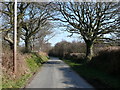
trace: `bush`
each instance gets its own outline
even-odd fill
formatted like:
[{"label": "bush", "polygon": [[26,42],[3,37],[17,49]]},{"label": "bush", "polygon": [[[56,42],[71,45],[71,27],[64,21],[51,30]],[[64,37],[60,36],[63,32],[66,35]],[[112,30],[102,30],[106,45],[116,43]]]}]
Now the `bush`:
[{"label": "bush", "polygon": [[120,59],[119,61],[120,57],[120,47],[107,47],[105,48],[101,48],[101,51],[98,52],[97,56],[93,57],[93,58],[90,63],[90,65],[94,66],[94,67],[102,70],[106,72],[111,74],[118,75],[120,74],[119,72],[120,68]]},{"label": "bush", "polygon": [[73,61],[79,63],[81,63],[85,61],[84,58],[85,60],[85,53],[69,53],[71,54],[67,54],[66,53],[65,58]]},{"label": "bush", "polygon": [[10,75],[8,76],[12,78],[11,79],[13,78],[17,78],[23,75],[28,72],[27,66],[24,59],[24,55],[22,53],[18,52],[17,53],[17,69],[18,73],[15,74],[17,75],[14,75],[13,70],[13,51],[8,49],[5,49],[2,53],[2,68],[3,74],[8,75]]},{"label": "bush", "polygon": [[[58,43],[49,51],[49,55],[52,56],[57,56],[63,58],[64,58],[71,53],[85,53],[86,50],[85,43],[77,42],[73,41],[73,42],[62,41]],[[81,47],[83,48],[80,48]]]},{"label": "bush", "polygon": [[39,52],[41,53],[29,53],[23,54],[19,52],[16,54],[18,54],[17,57],[17,73],[13,73],[13,52],[9,50],[7,50],[3,52],[3,56],[2,59],[3,57],[2,69],[3,73],[2,82],[2,87],[5,88],[20,88],[24,86],[29,78],[38,70],[42,63],[48,60],[47,54],[45,53]]}]

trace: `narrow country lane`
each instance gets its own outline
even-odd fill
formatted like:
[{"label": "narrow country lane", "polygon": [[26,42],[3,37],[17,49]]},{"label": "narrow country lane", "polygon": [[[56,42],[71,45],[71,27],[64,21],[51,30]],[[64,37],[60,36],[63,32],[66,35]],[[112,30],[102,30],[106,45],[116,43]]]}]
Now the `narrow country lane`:
[{"label": "narrow country lane", "polygon": [[77,74],[77,73],[70,69],[70,67],[61,60],[60,60],[57,58],[51,57],[51,58],[48,62],[43,65],[41,69],[38,73],[33,79],[26,87],[27,88],[94,88],[89,84]]}]

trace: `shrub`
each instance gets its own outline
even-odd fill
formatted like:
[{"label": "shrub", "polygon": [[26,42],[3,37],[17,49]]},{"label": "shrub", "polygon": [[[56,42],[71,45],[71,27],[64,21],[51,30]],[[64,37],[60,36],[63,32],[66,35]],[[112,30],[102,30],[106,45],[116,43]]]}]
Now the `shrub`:
[{"label": "shrub", "polygon": [[18,56],[17,54],[17,73],[13,73],[13,51],[7,50],[5,51],[3,51],[3,55],[2,60],[3,58],[2,69],[3,73],[2,82],[3,83],[2,86],[4,88],[20,88],[24,86],[29,78],[38,70],[42,63],[46,61],[47,59],[48,61],[48,57],[45,56],[48,54],[44,53],[29,53],[23,54],[19,52],[17,52]]},{"label": "shrub", "polygon": [[119,61],[120,57],[120,47],[107,47],[105,48],[100,48],[102,49],[98,52],[97,56],[93,57],[93,58],[90,63],[90,65],[91,65],[106,72],[111,74],[118,75],[119,74],[120,66],[120,59]]},{"label": "shrub", "polygon": [[[58,43],[49,51],[49,55],[52,56],[57,56],[63,58],[64,58],[71,53],[85,53],[86,50],[85,43],[77,42],[73,41],[73,42],[62,41]],[[81,47],[83,48],[80,48]]]},{"label": "shrub", "polygon": [[10,75],[8,76],[12,78],[10,79],[15,78],[16,75],[16,78],[19,77],[24,74],[28,72],[27,66],[25,62],[23,54],[19,52],[17,52],[17,72],[19,72],[15,75],[14,76],[13,69],[13,51],[8,49],[7,49],[3,51],[2,54],[2,68],[3,74],[5,74]]},{"label": "shrub", "polygon": [[67,59],[69,59],[75,62],[80,63],[84,62],[85,54],[86,53],[69,53],[71,54],[66,54],[65,57]]}]

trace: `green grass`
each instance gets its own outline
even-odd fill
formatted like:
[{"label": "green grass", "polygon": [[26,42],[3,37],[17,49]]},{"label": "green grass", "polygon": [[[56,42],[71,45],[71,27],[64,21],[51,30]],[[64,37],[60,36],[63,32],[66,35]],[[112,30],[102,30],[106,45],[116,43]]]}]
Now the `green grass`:
[{"label": "green grass", "polygon": [[48,60],[47,56],[39,55],[35,53],[33,53],[30,59],[29,57],[27,60],[27,64],[30,69],[30,71],[34,73],[35,72],[36,72],[38,68],[42,65],[42,63],[46,62]]},{"label": "green grass", "polygon": [[40,55],[33,53],[32,53],[31,57],[27,58],[26,61],[27,64],[30,71],[31,72],[20,77],[18,78],[20,79],[12,80],[9,78],[11,77],[3,76],[2,84],[2,88],[20,88],[24,86],[28,80],[33,74],[33,73],[37,72],[37,71],[42,65],[42,63],[47,61],[48,60],[47,56]]},{"label": "green grass", "polygon": [[92,84],[93,84],[93,87],[95,85],[95,87],[99,86],[95,84],[98,83],[100,86],[98,87],[103,86],[101,87],[105,87],[120,88],[120,78],[114,77],[104,72],[98,70],[89,66],[82,64],[76,63],[72,61],[68,60],[62,60],[65,62],[70,66],[71,66],[72,69],[76,71],[79,75],[86,79],[86,80]]},{"label": "green grass", "polygon": [[15,80],[11,80],[6,77],[3,77],[2,89],[3,88],[20,88],[25,85],[27,80],[33,75],[31,74],[27,74],[23,76],[19,79]]},{"label": "green grass", "polygon": [[41,62],[43,62],[40,60],[42,59],[33,54],[31,57],[32,58],[29,58],[25,61],[27,61],[28,68],[29,67],[31,72],[36,72],[37,69],[41,66]]}]

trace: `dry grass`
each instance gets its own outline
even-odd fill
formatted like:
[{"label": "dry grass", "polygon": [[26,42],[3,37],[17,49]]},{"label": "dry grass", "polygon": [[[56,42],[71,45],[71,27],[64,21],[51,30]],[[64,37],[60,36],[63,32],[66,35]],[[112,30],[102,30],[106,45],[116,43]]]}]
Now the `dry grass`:
[{"label": "dry grass", "polygon": [[16,78],[16,79],[21,76],[29,72],[29,71],[25,62],[25,59],[24,58],[29,55],[23,55],[22,53],[18,52],[17,55],[17,72],[15,75],[13,72],[13,51],[11,50],[7,50],[7,49],[3,51],[2,60],[2,68],[3,74],[9,76],[11,79]]},{"label": "dry grass", "polygon": [[40,52],[38,53],[39,55],[48,56],[47,53],[43,52]]},{"label": "dry grass", "polygon": [[101,47],[97,50],[100,52],[106,52],[119,51],[120,50],[120,46],[111,46],[107,47]]},{"label": "dry grass", "polygon": [[29,78],[42,66],[42,63],[47,61],[48,59],[46,55],[48,54],[42,52],[38,53],[37,52],[35,53],[23,53],[25,54],[18,52],[17,53],[17,73],[13,73],[13,52],[10,50],[6,49],[6,50],[4,49],[2,60],[3,61],[2,64],[3,75],[2,80],[2,84],[3,82],[2,87],[5,88],[20,88],[24,86]]}]

